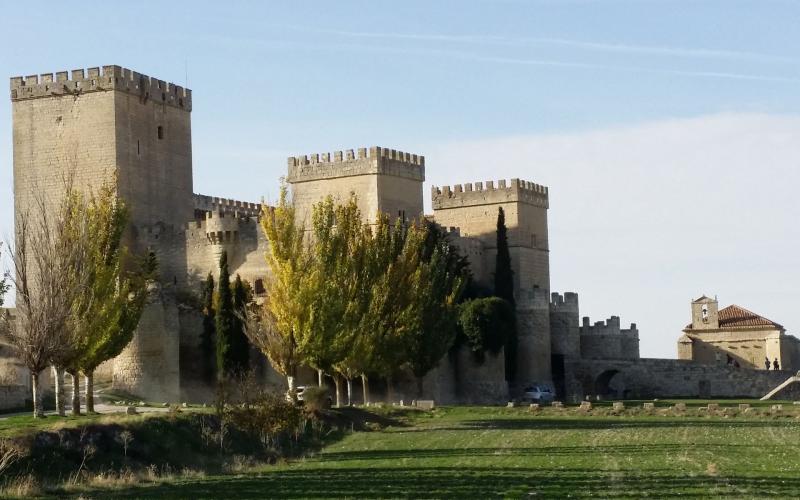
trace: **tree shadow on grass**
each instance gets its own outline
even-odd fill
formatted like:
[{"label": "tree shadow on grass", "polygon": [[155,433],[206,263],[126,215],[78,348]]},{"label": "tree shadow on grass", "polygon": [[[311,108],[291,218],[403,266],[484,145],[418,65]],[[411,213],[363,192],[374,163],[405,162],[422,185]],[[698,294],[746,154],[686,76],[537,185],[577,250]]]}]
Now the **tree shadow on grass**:
[{"label": "tree shadow on grass", "polygon": [[544,469],[492,467],[430,468],[391,467],[386,468],[333,469],[313,468],[274,471],[258,476],[209,478],[201,481],[178,483],[114,492],[115,498],[296,498],[460,498],[498,497],[519,498],[535,495],[549,498],[570,496],[574,498],[600,497],[605,498],[640,498],[645,496],[668,497],[752,496],[765,497],[791,497],[800,491],[800,477],[789,477],[776,481],[774,477],[756,476],[728,478],[720,477],[677,475],[660,471],[600,471],[592,469]]},{"label": "tree shadow on grass", "polygon": [[[746,445],[738,444],[710,444],[706,443],[694,444],[669,444],[623,445],[574,446],[515,447],[511,448],[494,447],[436,448],[419,448],[338,452],[323,452],[316,458],[322,462],[367,461],[384,460],[492,457],[560,457],[595,455],[650,456],[654,455],[692,451],[712,452],[727,455],[734,453],[741,454],[750,449],[755,449],[760,452],[765,452],[763,444]],[[786,447],[775,445],[768,448],[775,448],[776,454]]]},{"label": "tree shadow on grass", "polygon": [[686,418],[675,418],[667,420],[661,420],[657,417],[649,417],[633,419],[625,418],[603,418],[599,417],[583,418],[549,418],[531,417],[529,418],[499,418],[463,421],[456,425],[427,428],[422,427],[396,430],[393,432],[418,432],[452,430],[461,431],[489,430],[493,429],[504,430],[533,430],[542,429],[565,430],[602,430],[648,428],[680,428],[684,427],[727,428],[755,429],[760,428],[793,427],[800,429],[800,423],[790,420],[749,420]]}]

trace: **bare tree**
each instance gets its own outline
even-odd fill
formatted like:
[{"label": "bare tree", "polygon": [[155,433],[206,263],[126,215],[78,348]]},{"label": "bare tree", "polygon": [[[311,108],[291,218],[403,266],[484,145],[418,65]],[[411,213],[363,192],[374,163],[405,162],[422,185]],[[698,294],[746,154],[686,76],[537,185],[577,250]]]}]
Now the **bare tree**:
[{"label": "bare tree", "polygon": [[13,246],[9,244],[12,269],[11,281],[17,295],[15,320],[4,314],[0,330],[15,350],[19,359],[30,372],[33,393],[34,417],[44,417],[39,379],[40,373],[50,365],[54,364],[75,346],[72,331],[68,324],[76,290],[85,285],[77,269],[83,268],[82,262],[85,252],[81,242],[86,240],[86,236],[73,221],[81,221],[70,186],[60,204],[53,207],[42,192],[34,196],[28,209],[18,213],[16,220],[16,238]]}]

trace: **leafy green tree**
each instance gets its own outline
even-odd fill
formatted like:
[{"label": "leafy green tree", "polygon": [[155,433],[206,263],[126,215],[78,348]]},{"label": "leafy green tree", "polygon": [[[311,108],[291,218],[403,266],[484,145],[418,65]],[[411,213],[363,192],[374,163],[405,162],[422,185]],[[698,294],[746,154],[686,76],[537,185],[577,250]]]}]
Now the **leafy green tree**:
[{"label": "leafy green tree", "polygon": [[206,382],[213,382],[215,370],[215,345],[216,311],[214,306],[215,288],[215,281],[212,273],[210,271],[204,283],[201,294],[202,306],[202,328],[201,339],[202,369]]},{"label": "leafy green tree", "polygon": [[271,272],[266,284],[266,296],[263,304],[247,321],[247,334],[252,343],[267,356],[273,368],[287,378],[290,396],[294,397],[294,378],[301,359],[298,352],[297,337],[304,327],[308,312],[308,294],[304,288],[310,255],[304,244],[304,226],[295,217],[295,208],[288,195],[288,190],[285,184],[281,186],[279,202],[274,208],[266,207],[262,208],[261,226],[269,245],[266,260]]},{"label": "leafy green tree", "polygon": [[368,254],[371,296],[369,305],[363,317],[361,329],[370,335],[369,369],[362,375],[366,386],[366,376],[371,373],[386,379],[391,393],[393,375],[408,361],[410,343],[421,327],[421,315],[419,311],[419,301],[416,295],[423,271],[420,266],[422,255],[421,249],[425,240],[425,228],[416,222],[407,225],[399,221],[392,225],[385,214],[380,214],[375,225],[375,230]]},{"label": "leafy green tree", "polygon": [[[507,301],[512,307],[515,307],[513,277],[513,273],[508,245],[507,230],[505,222],[505,215],[502,207],[499,207],[497,221],[497,248],[496,263],[494,279],[494,295]],[[514,379],[516,374],[516,356],[517,346],[516,327],[513,334],[506,339],[505,352],[506,381],[510,381]]]},{"label": "leafy green tree", "polygon": [[507,339],[514,335],[515,323],[514,309],[507,300],[497,297],[486,297],[467,301],[460,305],[458,321],[470,349],[477,360],[482,361],[486,351],[496,354],[507,343]]},{"label": "leafy green tree", "polygon": [[[80,290],[73,310],[72,327],[79,342],[78,355],[73,362],[67,364],[68,371],[73,374],[73,384],[78,370],[84,373],[86,381],[86,412],[94,412],[93,385],[93,372],[101,363],[118,355],[130,343],[140,319],[147,299],[147,284],[156,268],[154,255],[141,260],[129,257],[122,238],[128,221],[128,211],[124,203],[118,199],[113,184],[106,184],[97,193],[88,196],[84,221],[88,229],[87,257],[83,271],[88,277],[88,285]],[[79,401],[73,400],[73,413],[79,412]]]},{"label": "leafy green tree", "polygon": [[429,371],[436,366],[452,345],[455,338],[459,301],[469,279],[468,261],[459,254],[458,250],[448,242],[446,233],[438,226],[426,220],[423,227],[425,237],[421,249],[422,255],[419,271],[414,274],[415,314],[418,318],[417,326],[409,340],[407,358],[412,371],[417,378],[419,396],[422,392],[422,378]]},{"label": "leafy green tree", "polygon": [[227,259],[227,252],[223,250],[219,262],[219,270],[217,310],[215,321],[216,343],[216,363],[218,380],[222,380],[233,374],[235,368],[231,358],[232,340],[236,326],[236,314],[233,301],[233,296],[230,283],[230,277]]},{"label": "leafy green tree", "polygon": [[[353,195],[345,204],[335,205],[332,197],[328,197],[313,207],[312,216],[312,229],[309,248],[311,253],[310,268],[305,287],[308,291],[310,308],[306,325],[299,338],[298,347],[305,361],[318,370],[321,386],[323,373],[332,373],[336,387],[337,405],[342,405],[340,371],[334,367],[343,360],[352,347],[363,310],[363,301],[358,302],[363,293],[363,283],[360,278],[364,260],[365,226]],[[350,375],[342,373],[347,380]]]},{"label": "leafy green tree", "polygon": [[228,354],[231,372],[241,376],[246,373],[249,369],[250,345],[247,338],[245,330],[247,312],[247,305],[252,299],[252,294],[248,286],[237,273],[232,289],[232,294],[234,313],[234,326],[231,332],[230,341],[230,348]]}]

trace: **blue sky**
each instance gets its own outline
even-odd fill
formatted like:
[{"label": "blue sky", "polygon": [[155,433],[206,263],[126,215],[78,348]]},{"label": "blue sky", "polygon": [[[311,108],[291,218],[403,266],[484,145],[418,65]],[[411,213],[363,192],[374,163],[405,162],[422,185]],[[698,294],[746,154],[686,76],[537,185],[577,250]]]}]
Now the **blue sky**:
[{"label": "blue sky", "polygon": [[[553,289],[579,291],[583,311],[598,320],[615,313],[640,325],[643,355],[671,357],[692,296],[719,294],[723,306],[734,301],[783,323],[794,333],[800,332],[796,221],[800,211],[789,186],[797,185],[800,142],[800,1],[623,1],[495,1],[463,2],[88,2],[40,2],[33,6],[10,2],[3,6],[0,30],[7,43],[0,59],[0,73],[6,77],[110,64],[117,64],[192,88],[195,192],[255,201],[275,196],[287,155],[378,145],[428,155],[428,186],[517,176],[551,186],[551,256]],[[11,232],[11,116],[9,98],[0,100],[0,233]]]}]

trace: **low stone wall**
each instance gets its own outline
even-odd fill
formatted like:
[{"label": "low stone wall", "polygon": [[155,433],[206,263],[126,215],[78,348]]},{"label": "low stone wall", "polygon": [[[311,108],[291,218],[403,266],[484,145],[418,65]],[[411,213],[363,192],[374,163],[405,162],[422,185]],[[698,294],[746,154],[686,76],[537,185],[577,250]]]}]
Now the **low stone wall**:
[{"label": "low stone wall", "polygon": [[20,409],[25,407],[26,400],[32,399],[27,387],[22,385],[4,385],[0,387],[0,411]]},{"label": "low stone wall", "polygon": [[568,382],[568,396],[573,399],[597,395],[614,397],[637,398],[672,397],[733,398],[761,398],[795,373],[787,370],[772,371],[738,368],[727,365],[707,365],[685,360],[643,358],[635,361],[618,361],[590,360],[572,361],[567,364]]}]

